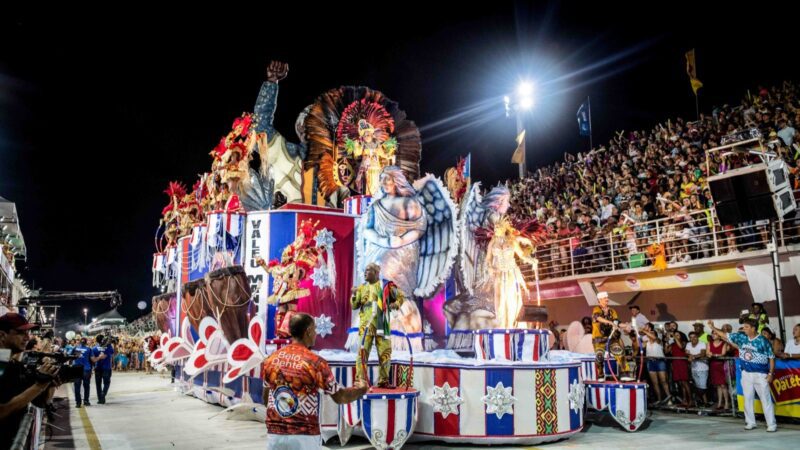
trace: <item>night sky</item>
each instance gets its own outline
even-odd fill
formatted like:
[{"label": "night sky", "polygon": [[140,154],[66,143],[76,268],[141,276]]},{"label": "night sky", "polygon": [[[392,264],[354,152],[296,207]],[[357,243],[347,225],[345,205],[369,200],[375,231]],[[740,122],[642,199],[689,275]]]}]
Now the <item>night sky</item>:
[{"label": "night sky", "polygon": [[[439,175],[469,151],[473,154],[473,179],[490,183],[516,176],[517,168],[509,162],[514,149],[515,123],[503,115],[502,97],[524,77],[537,82],[537,105],[528,121],[528,163],[531,168],[560,159],[564,152],[585,151],[589,140],[579,136],[574,113],[586,96],[591,96],[595,145],[608,141],[615,130],[647,129],[669,117],[694,118],[694,100],[685,71],[684,52],[696,47],[701,110],[709,113],[713,105],[737,102],[749,89],[799,77],[791,17],[780,16],[785,7],[762,1],[745,8],[699,6],[702,2],[555,2],[515,3],[494,1],[471,7],[459,1],[446,13],[433,11],[434,3],[381,2],[320,8],[307,1],[293,11],[265,8],[259,11],[230,2],[225,10],[174,14],[162,10],[106,12],[102,10],[21,11],[0,7],[0,195],[16,202],[28,251],[28,263],[17,263],[29,285],[46,290],[98,291],[119,289],[123,297],[121,312],[131,319],[138,317],[137,302],[151,299],[151,260],[154,232],[167,197],[162,192],[171,179],[190,184],[211,165],[207,154],[242,111],[251,111],[269,60],[288,61],[291,73],[282,83],[275,125],[290,141],[297,141],[293,125],[298,113],[323,91],[343,85],[365,85],[382,91],[402,106],[423,134],[422,170]],[[90,317],[109,308],[106,302],[80,303],[61,311],[76,318],[84,305],[91,307]]]}]

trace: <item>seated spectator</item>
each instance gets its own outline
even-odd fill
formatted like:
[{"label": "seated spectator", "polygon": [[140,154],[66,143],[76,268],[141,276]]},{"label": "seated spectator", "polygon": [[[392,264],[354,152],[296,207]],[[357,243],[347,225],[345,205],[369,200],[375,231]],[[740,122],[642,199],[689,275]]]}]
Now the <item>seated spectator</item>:
[{"label": "seated spectator", "polygon": [[770,328],[766,327],[762,329],[760,334],[766,338],[770,343],[772,345],[773,353],[778,354],[782,354],[784,351],[784,345],[780,338],[775,335]]}]

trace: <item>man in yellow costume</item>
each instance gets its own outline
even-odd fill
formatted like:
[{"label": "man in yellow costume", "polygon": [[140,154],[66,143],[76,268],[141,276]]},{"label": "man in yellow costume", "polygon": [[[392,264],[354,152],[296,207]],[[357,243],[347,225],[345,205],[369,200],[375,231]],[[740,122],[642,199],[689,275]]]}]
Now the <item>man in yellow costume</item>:
[{"label": "man in yellow costume", "polygon": [[624,345],[621,338],[621,334],[616,332],[620,329],[625,332],[629,332],[629,324],[619,324],[619,317],[616,311],[609,306],[609,297],[607,292],[597,292],[598,305],[593,308],[592,313],[592,339],[596,352],[598,377],[603,378],[608,370],[605,353],[608,341],[612,341],[608,344],[609,353],[608,357],[613,358],[616,362],[616,370],[619,375],[630,375],[630,369],[624,354]]},{"label": "man in yellow costume", "polygon": [[379,359],[379,387],[389,387],[389,373],[391,356],[390,323],[390,310],[396,310],[404,303],[404,294],[392,281],[382,283],[380,279],[380,267],[374,263],[370,263],[365,270],[365,283],[356,288],[350,300],[352,309],[359,310],[359,338],[362,343],[362,349],[357,353],[356,366],[356,380],[368,380],[364,372],[368,358],[374,341],[376,345]]}]

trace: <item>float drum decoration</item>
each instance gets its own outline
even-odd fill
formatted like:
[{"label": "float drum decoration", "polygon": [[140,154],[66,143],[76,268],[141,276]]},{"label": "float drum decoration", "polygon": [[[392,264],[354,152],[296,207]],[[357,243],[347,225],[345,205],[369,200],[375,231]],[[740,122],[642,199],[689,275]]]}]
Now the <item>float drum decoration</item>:
[{"label": "float drum decoration", "polygon": [[347,86],[331,90],[319,96],[308,112],[303,127],[305,136],[308,141],[308,156],[305,163],[306,169],[314,171],[317,191],[330,204],[341,208],[344,199],[352,194],[374,194],[379,190],[376,184],[382,167],[395,164],[402,170],[406,177],[413,180],[419,177],[419,163],[421,156],[421,138],[417,126],[406,118],[406,113],[382,93],[365,87]]},{"label": "float drum decoration", "polygon": [[228,342],[232,342],[236,340],[247,336],[248,320],[248,312],[251,301],[251,291],[243,266],[230,266],[210,272],[206,276],[207,301],[211,311],[210,316],[216,318],[224,335]]},{"label": "float drum decoration", "polygon": [[152,310],[157,327],[162,333],[167,333],[171,336],[176,336],[175,324],[177,301],[176,293],[167,293],[152,297]]},{"label": "float drum decoration", "polygon": [[183,286],[181,307],[185,316],[188,320],[195,332],[199,332],[200,328],[200,323],[203,318],[211,314],[211,310],[207,301],[208,294],[206,288],[206,280],[202,278],[197,280],[187,282]]}]

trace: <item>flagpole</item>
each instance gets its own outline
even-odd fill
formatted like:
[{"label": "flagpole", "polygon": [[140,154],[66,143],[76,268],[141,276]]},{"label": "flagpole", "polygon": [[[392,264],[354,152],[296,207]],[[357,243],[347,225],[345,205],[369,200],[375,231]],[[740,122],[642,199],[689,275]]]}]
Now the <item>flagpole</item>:
[{"label": "flagpole", "polygon": [[[526,143],[524,139],[522,143],[522,159],[519,165],[519,178],[524,180],[526,173]],[[517,137],[521,134],[524,128],[523,120],[519,111],[516,112],[517,132]]]},{"label": "flagpole", "polygon": [[700,121],[699,120],[699,98],[697,93],[695,91],[696,109],[696,120]]},{"label": "flagpole", "polygon": [[590,150],[593,149],[592,127],[591,116],[591,109],[590,96],[587,96],[587,102],[589,118],[589,128],[590,136],[589,134],[590,140]]}]

